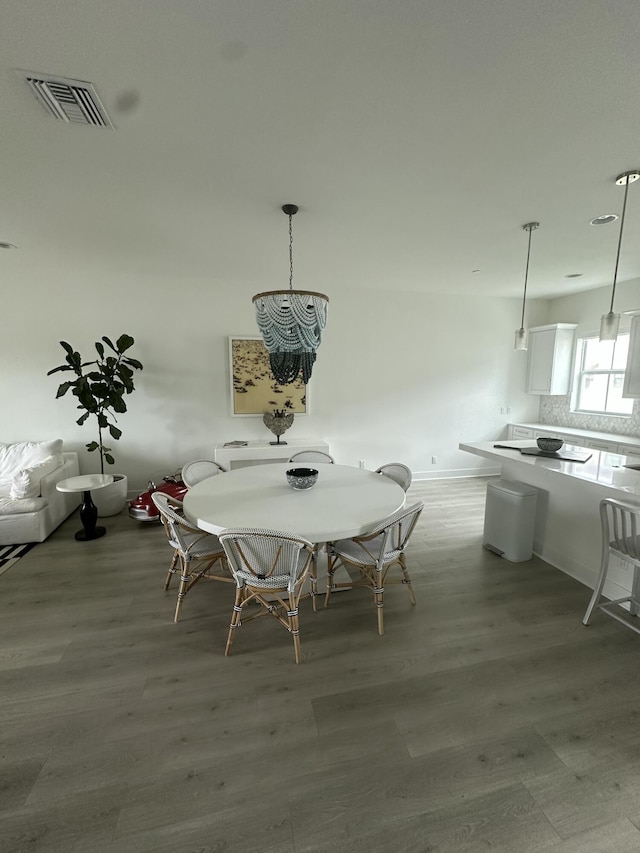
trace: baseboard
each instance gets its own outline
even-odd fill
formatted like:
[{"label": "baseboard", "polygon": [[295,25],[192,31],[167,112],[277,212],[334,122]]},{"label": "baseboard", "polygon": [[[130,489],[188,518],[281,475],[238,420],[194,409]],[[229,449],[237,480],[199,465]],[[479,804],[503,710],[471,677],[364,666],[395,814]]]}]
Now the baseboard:
[{"label": "baseboard", "polygon": [[460,478],[479,477],[483,477],[499,475],[501,471],[501,466],[487,466],[489,467],[479,469],[478,467],[458,469],[451,469],[436,471],[431,471],[413,472],[413,481],[419,481],[449,479]]},{"label": "baseboard", "polygon": [[[589,570],[582,563],[565,558],[561,561],[553,551],[548,549],[543,555],[541,548],[537,548],[534,542],[533,553],[545,562],[555,567],[593,591],[598,577],[598,572]],[[630,593],[630,589],[621,585],[610,577],[608,577],[603,592],[604,597],[611,600],[627,597]]]}]

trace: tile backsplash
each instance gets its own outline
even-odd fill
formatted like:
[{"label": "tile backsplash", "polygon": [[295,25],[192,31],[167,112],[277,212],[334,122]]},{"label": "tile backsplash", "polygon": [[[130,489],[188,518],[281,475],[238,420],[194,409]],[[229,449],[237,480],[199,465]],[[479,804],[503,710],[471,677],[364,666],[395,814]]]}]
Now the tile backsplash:
[{"label": "tile backsplash", "polygon": [[585,414],[578,414],[570,411],[570,395],[564,396],[540,396],[539,421],[543,424],[571,427],[628,436],[640,436],[640,400],[634,400],[632,416],[627,417]]}]

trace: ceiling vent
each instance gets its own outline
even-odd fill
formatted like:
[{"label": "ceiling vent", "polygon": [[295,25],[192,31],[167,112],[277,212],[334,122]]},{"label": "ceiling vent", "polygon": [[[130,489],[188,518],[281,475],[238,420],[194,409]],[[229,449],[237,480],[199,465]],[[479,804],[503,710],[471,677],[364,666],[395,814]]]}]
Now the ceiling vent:
[{"label": "ceiling vent", "polygon": [[22,71],[17,71],[18,75],[28,84],[34,94],[50,115],[61,121],[111,128],[113,129],[113,125],[100,101],[98,94],[92,84],[88,82]]}]

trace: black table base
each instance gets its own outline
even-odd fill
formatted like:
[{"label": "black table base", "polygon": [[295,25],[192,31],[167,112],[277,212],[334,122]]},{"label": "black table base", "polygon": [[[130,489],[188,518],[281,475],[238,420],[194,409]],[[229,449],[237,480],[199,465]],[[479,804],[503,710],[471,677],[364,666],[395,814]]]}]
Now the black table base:
[{"label": "black table base", "polygon": [[97,516],[97,509],[91,498],[91,494],[89,490],[83,491],[83,502],[80,509],[80,516],[83,526],[83,530],[79,531],[75,534],[76,541],[87,541],[96,539],[104,536],[106,532],[106,528],[101,526],[96,526]]}]

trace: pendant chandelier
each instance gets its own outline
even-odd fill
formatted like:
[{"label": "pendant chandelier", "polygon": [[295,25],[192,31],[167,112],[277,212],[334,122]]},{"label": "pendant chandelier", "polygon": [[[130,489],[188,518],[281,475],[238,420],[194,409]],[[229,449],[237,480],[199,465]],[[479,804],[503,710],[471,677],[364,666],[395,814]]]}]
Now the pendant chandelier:
[{"label": "pendant chandelier", "polygon": [[539,227],[539,222],[531,222],[522,226],[523,230],[529,231],[527,256],[525,272],[524,286],[522,308],[521,327],[515,333],[515,337],[514,350],[527,350],[528,342],[528,332],[524,327],[524,323],[527,285],[531,246],[531,239],[532,231]]},{"label": "pendant chandelier", "polygon": [[256,310],[256,319],[266,348],[269,354],[271,369],[276,382],[282,385],[293,383],[299,376],[306,385],[311,376],[317,349],[321,342],[321,334],[326,325],[328,302],[328,297],[321,293],[293,289],[293,248],[292,217],[299,211],[295,204],[284,204],[282,209],[289,219],[289,290],[281,290],[258,293],[253,298]]},{"label": "pendant chandelier", "polygon": [[621,186],[624,185],[625,189],[616,258],[615,265],[610,309],[608,314],[602,315],[601,322],[599,340],[601,341],[616,340],[618,334],[620,315],[613,312],[615,293],[622,240],[629,184],[635,182],[640,176],[640,170],[630,170],[619,175],[616,179],[616,184]]}]

